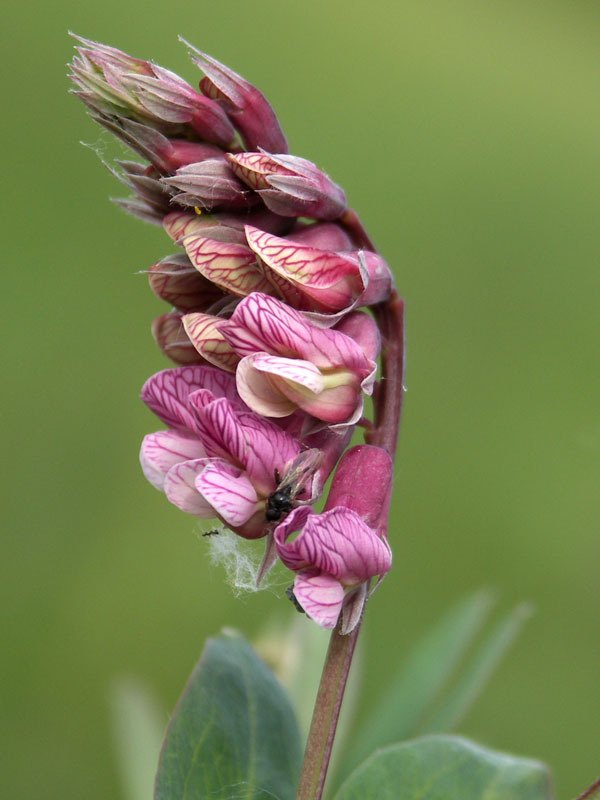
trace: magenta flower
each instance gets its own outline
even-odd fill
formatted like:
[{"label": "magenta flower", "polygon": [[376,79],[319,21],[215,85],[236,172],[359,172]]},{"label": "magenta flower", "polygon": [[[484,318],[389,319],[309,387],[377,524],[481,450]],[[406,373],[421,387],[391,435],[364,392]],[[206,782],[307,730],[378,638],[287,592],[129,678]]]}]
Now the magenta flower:
[{"label": "magenta flower", "polygon": [[255,190],[267,207],[272,211],[283,216],[294,217],[302,216],[316,219],[331,220],[339,218],[347,209],[347,200],[344,191],[313,163],[300,157],[282,154],[274,155],[264,152],[246,152],[226,155],[235,175],[251,188]]},{"label": "magenta flower", "polygon": [[[385,535],[392,484],[393,466],[389,454],[381,448],[368,445],[359,445],[346,452],[340,460],[323,514],[316,514],[306,507],[296,508],[275,530],[275,545],[282,562],[296,573],[293,588],[295,598],[308,615],[324,628],[333,628],[343,610],[342,633],[349,633],[358,623],[367,597],[369,580],[376,576],[382,577],[391,569],[392,557]],[[292,541],[286,541],[297,530],[300,534]]]},{"label": "magenta flower", "polygon": [[[296,573],[293,589],[295,598],[310,617],[322,627],[327,628],[335,627],[346,598],[350,596],[349,590],[355,589],[373,577],[387,573],[391,567],[392,559],[389,545],[352,510],[340,506],[318,514],[306,507],[298,507],[275,529],[275,541],[278,554],[285,565]],[[296,531],[301,531],[293,541],[286,541]]]},{"label": "magenta flower", "polygon": [[[379,346],[377,327],[370,317],[357,311],[347,315],[335,329],[322,329],[279,300],[260,293],[253,293],[239,303],[230,319],[215,322],[218,333],[241,359],[236,372],[238,392],[246,404],[256,412],[266,417],[284,417],[299,409],[329,424],[344,425],[354,424],[361,417],[364,395],[372,392]],[[188,325],[187,332],[199,351],[203,353],[201,338]]]},{"label": "magenta flower", "polygon": [[[211,366],[197,366],[162,371],[151,377],[142,389],[142,399],[170,428],[146,436],[142,445],[140,459],[146,477],[157,488],[165,492],[168,499],[182,510],[202,518],[219,518],[244,538],[257,538],[267,533],[265,515],[267,498],[277,489],[276,472],[284,474],[286,466],[300,451],[299,443],[275,424],[259,417],[247,409],[236,394],[234,377]],[[310,497],[312,485],[306,489]]]}]

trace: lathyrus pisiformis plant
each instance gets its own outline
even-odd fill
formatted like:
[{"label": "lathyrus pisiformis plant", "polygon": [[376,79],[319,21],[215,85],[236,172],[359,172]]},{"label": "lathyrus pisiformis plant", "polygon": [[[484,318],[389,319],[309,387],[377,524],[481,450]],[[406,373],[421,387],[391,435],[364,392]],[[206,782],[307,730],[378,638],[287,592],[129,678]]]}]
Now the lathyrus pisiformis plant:
[{"label": "lathyrus pisiformis plant", "polygon": [[[77,36],[77,48],[70,68],[75,91],[97,123],[114,135],[138,158],[117,161],[112,169],[131,195],[116,202],[127,212],[164,229],[179,250],[148,267],[150,288],[171,307],[151,324],[156,344],[175,365],[148,378],[141,397],[166,427],[145,437],[140,456],[144,475],[176,507],[199,518],[220,520],[222,535],[264,540],[264,553],[255,577],[258,585],[278,560],[290,571],[289,599],[331,636],[304,753],[295,716],[286,692],[241,636],[224,634],[209,641],[167,727],[155,784],[156,800],[259,798],[317,800],[322,796],[342,699],[367,602],[393,565],[387,525],[403,393],[404,337],[403,306],[389,269],[338,185],[311,161],[289,154],[287,140],[273,110],[261,92],[229,68],[188,44],[191,60],[202,72],[198,90],[167,69]],[[411,735],[449,729],[518,626],[521,610],[509,614],[475,650],[464,679],[450,683],[458,657],[466,653],[487,612],[487,599],[480,594],[452,609],[433,634],[410,655],[404,668],[340,758],[347,777],[335,794],[336,800],[471,800],[547,800],[551,797],[545,768],[539,763],[492,752],[456,736],[432,735],[411,741]],[[333,479],[320,513],[314,508],[330,475]],[[349,446],[356,431],[362,430],[365,443]],[[372,413],[365,414],[365,397],[372,397]]]}]

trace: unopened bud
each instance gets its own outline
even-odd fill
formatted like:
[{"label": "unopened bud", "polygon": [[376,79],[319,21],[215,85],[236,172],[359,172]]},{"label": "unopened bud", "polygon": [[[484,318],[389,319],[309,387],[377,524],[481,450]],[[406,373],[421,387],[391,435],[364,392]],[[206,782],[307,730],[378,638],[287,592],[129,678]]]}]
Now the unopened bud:
[{"label": "unopened bud", "polygon": [[246,152],[234,154],[228,153],[227,158],[235,174],[251,188],[255,189],[270,210],[283,216],[303,216],[317,219],[334,220],[340,217],[347,209],[347,200],[344,191],[313,163],[303,158],[283,154],[273,155],[262,152],[254,153]]},{"label": "unopened bud", "polygon": [[203,71],[205,76],[200,82],[200,89],[204,94],[220,103],[233,123],[240,133],[245,145],[249,149],[256,149],[260,147],[276,152],[288,152],[287,139],[272,108],[262,93],[238,74],[215,59],[199,51],[183,40],[189,48],[192,61]]}]

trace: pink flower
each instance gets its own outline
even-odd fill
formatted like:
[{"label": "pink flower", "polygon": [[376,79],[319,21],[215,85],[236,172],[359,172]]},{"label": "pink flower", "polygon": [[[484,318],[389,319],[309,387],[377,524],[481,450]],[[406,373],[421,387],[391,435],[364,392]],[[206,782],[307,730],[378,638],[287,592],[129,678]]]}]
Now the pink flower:
[{"label": "pink flower", "polygon": [[[170,428],[146,436],[142,445],[140,459],[146,477],[157,488],[164,491],[170,501],[181,509],[202,518],[219,518],[237,533],[246,538],[257,538],[267,533],[265,514],[267,499],[277,488],[276,472],[283,475],[287,466],[300,452],[299,443],[270,421],[260,418],[245,407],[236,393],[234,377],[211,366],[196,366],[167,370],[156,374],[147,381],[142,390],[142,399]],[[307,487],[309,497],[312,484]]]},{"label": "pink flower", "polygon": [[375,322],[367,315],[357,311],[347,315],[335,329],[322,329],[279,300],[260,293],[254,293],[240,302],[229,320],[218,321],[218,332],[241,359],[236,371],[237,389],[244,402],[257,413],[269,417],[284,417],[299,409],[331,425],[350,425],[357,422],[362,413],[363,395],[372,393],[379,343],[379,337]]},{"label": "pink flower", "polygon": [[[389,454],[381,448],[369,445],[359,445],[344,453],[336,472],[324,512],[318,515],[305,507],[296,508],[276,529],[274,535],[277,552],[284,564],[296,573],[293,589],[295,598],[308,615],[324,628],[333,628],[343,611],[342,633],[349,633],[359,621],[367,596],[369,580],[376,576],[382,577],[391,569],[392,557],[386,537],[387,516],[392,486],[393,466]],[[297,530],[300,534],[292,541],[286,541]]]},{"label": "pink flower", "polygon": [[[305,506],[294,509],[284,521],[278,525],[275,531],[275,541],[278,554],[285,565],[296,573],[293,589],[295,598],[310,617],[322,627],[327,628],[335,627],[345,601],[353,590],[366,583],[370,578],[387,573],[391,567],[392,559],[389,545],[352,510],[341,507],[332,508],[318,515]],[[293,541],[286,541],[296,531],[301,531]],[[342,631],[349,633],[353,626]]]},{"label": "pink flower", "polygon": [[375,253],[359,251],[341,253],[299,243],[293,233],[285,239],[273,235],[251,226],[246,226],[246,236],[250,246],[258,258],[258,264],[283,299],[300,310],[315,311],[330,314],[341,312],[332,323],[355,308],[380,302],[388,296],[392,285],[392,275],[385,261]]},{"label": "pink flower", "polygon": [[235,175],[251,188],[255,190],[268,208],[272,211],[283,216],[294,217],[302,216],[316,219],[331,220],[339,218],[347,209],[347,200],[344,191],[313,163],[300,157],[282,154],[273,155],[266,152],[246,152],[226,155]]}]

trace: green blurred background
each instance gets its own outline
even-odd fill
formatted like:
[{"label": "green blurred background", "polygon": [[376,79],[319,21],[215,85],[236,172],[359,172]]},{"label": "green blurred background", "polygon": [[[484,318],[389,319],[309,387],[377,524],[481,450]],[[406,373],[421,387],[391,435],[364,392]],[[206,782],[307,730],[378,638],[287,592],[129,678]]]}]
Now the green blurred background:
[{"label": "green blurred background", "polygon": [[519,600],[531,601],[537,613],[460,730],[490,746],[544,759],[552,765],[559,799],[576,795],[600,773],[600,626],[599,533],[600,379],[598,367],[600,124],[600,6],[581,0],[432,0],[283,3],[275,0],[157,3],[127,0],[88,4],[57,0],[52,5],[13,3],[4,13],[4,291],[4,501],[2,711],[2,797],[103,800],[120,797],[107,708],[108,687],[116,674],[136,674],[153,686],[166,709],[172,707],[207,637],[227,624],[255,637],[268,617],[287,603],[268,592],[236,600],[220,571],[210,567],[193,519],[179,512],[145,482],[136,461],[140,439],[158,424],[137,398],[148,375],[166,365],[148,334],[150,318],[165,310],[136,272],[174,250],[163,232],[124,215],[106,199],[120,189],[81,139],[113,152],[68,90],[64,64],[72,57],[67,28],[157,62],[194,81],[198,74],[175,37],[179,34],[238,70],[264,90],[280,116],[294,153],[314,160],[341,183],[394,270],[407,303],[408,344],[407,392],[392,527],[395,569],[367,610],[362,711],[394,671],[407,646],[462,594],[485,585],[497,589],[502,609]]}]

